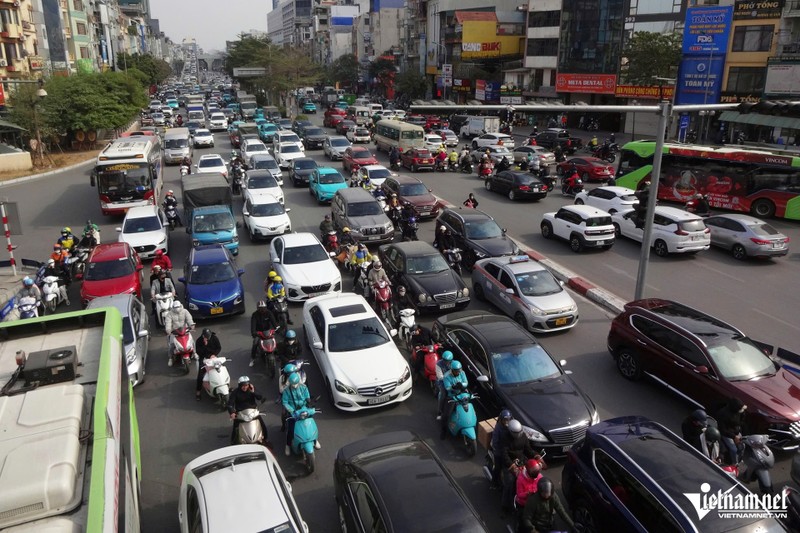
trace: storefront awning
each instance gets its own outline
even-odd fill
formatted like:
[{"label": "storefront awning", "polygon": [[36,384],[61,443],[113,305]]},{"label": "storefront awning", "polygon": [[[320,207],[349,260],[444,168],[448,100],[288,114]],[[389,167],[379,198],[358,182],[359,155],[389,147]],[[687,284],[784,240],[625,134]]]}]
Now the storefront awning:
[{"label": "storefront awning", "polygon": [[0,119],[0,132],[19,131],[27,131],[26,129],[13,123]]},{"label": "storefront awning", "polygon": [[754,114],[748,113],[744,114],[734,111],[723,111],[719,119],[721,121],[764,126],[786,128],[800,130],[800,118],[783,117],[759,114]]}]

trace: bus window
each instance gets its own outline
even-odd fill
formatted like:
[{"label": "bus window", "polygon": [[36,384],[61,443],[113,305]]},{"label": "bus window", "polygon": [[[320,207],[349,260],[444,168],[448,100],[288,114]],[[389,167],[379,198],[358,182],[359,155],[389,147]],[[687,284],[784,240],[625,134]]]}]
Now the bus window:
[{"label": "bus window", "polygon": [[402,131],[401,135],[403,139],[422,139],[424,135],[422,134],[425,132],[417,130],[412,130],[414,131]]},{"label": "bus window", "polygon": [[634,171],[647,165],[653,165],[652,157],[641,157],[635,152],[622,149],[620,156],[620,161],[617,175],[620,176]]}]

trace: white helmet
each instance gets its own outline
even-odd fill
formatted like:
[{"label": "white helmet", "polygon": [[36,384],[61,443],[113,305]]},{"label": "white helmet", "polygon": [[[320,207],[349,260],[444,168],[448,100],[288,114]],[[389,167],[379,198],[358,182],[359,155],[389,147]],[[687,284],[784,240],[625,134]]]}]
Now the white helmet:
[{"label": "white helmet", "polygon": [[172,305],[172,309],[175,310],[179,310],[183,309],[182,303],[178,301],[174,301]]},{"label": "white helmet", "polygon": [[244,375],[238,378],[238,384],[249,383],[250,380],[248,376]]}]

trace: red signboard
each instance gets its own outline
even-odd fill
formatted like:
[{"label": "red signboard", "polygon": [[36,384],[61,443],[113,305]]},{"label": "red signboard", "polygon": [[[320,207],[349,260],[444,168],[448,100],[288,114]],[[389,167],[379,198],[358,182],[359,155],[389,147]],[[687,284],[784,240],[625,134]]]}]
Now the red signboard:
[{"label": "red signboard", "polygon": [[658,86],[645,86],[623,85],[617,85],[615,91],[616,97],[621,98],[644,99],[655,99],[653,100],[664,99],[671,100],[674,92],[674,86],[670,85]]},{"label": "red signboard", "polygon": [[4,106],[5,104],[5,98],[4,87],[2,83],[0,83],[0,106]]},{"label": "red signboard", "polygon": [[556,92],[581,93],[606,94],[614,95],[616,86],[616,75],[612,74],[566,74],[558,73],[556,81]]}]

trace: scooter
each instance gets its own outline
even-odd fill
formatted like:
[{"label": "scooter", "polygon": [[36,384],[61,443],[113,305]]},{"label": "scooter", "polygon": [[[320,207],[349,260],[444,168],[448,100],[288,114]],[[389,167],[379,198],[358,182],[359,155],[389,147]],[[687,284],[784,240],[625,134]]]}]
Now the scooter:
[{"label": "scooter", "polygon": [[230,391],[230,376],[226,367],[223,365],[231,359],[223,357],[216,357],[214,358],[205,359],[202,363],[206,368],[206,374],[203,380],[203,385],[204,389],[209,396],[217,400],[217,405],[222,409],[226,409]]},{"label": "scooter", "polygon": [[243,178],[243,173],[240,167],[237,167],[239,170],[233,173],[231,185],[232,190],[232,194],[236,195],[241,194]]},{"label": "scooter", "polygon": [[439,352],[442,346],[439,343],[426,346],[416,346],[411,351],[412,362],[415,366],[418,362],[418,358],[423,357],[423,369],[422,376],[428,381],[434,396],[437,394],[437,386],[436,365],[440,358]]},{"label": "scooter", "polygon": [[358,266],[359,270],[359,273],[354,284],[354,292],[358,294],[362,294],[366,299],[369,295],[368,271],[373,261],[370,260],[365,260]]},{"label": "scooter", "polygon": [[41,287],[43,295],[44,305],[44,309],[47,313],[54,314],[58,305],[66,301],[60,290],[59,283],[60,278],[57,276],[47,276],[43,278]]},{"label": "scooter", "polygon": [[583,184],[582,180],[578,179],[573,187],[568,185],[566,177],[562,182],[562,195],[569,197],[575,197],[579,193],[583,191]]},{"label": "scooter", "polygon": [[400,171],[400,167],[399,160],[395,161],[390,163],[390,170],[395,172]]},{"label": "scooter", "polygon": [[180,168],[180,173],[181,177],[188,175],[190,173],[190,169],[189,166],[185,165],[181,165]]},{"label": "scooter", "polygon": [[463,173],[470,174],[474,172],[473,164],[471,161],[467,160],[468,161],[464,161],[459,164],[459,171]]},{"label": "scooter", "polygon": [[477,416],[471,401],[479,396],[463,390],[453,398],[447,401],[455,404],[450,415],[447,425],[449,432],[452,436],[461,438],[468,456],[473,457],[477,451],[476,434]]},{"label": "scooter", "polygon": [[274,378],[278,364],[278,361],[276,355],[277,342],[275,335],[279,328],[274,328],[264,332],[258,332],[257,334],[260,340],[257,346],[256,355],[265,362],[268,374],[270,379]]},{"label": "scooter", "polygon": [[457,160],[455,161],[448,159],[448,163],[447,170],[449,172],[456,172],[460,169],[458,169],[458,164]]},{"label": "scooter", "polygon": [[269,300],[268,301],[268,306],[275,316],[278,322],[279,329],[285,332],[287,329],[289,318],[288,304],[286,300],[285,296],[278,296]]},{"label": "scooter", "polygon": [[166,207],[164,212],[168,222],[170,230],[174,230],[175,226],[183,226],[182,222],[181,222],[177,207],[174,205],[170,205]]},{"label": "scooter", "polygon": [[416,217],[411,217],[407,220],[402,222],[402,241],[418,241],[417,231],[418,233],[418,225]]},{"label": "scooter", "polygon": [[92,247],[84,246],[79,243],[73,250],[70,257],[66,259],[67,263],[70,267],[73,279],[82,279],[88,257],[92,250]]},{"label": "scooter", "polygon": [[462,268],[461,263],[462,259],[461,250],[460,248],[451,248],[453,249],[444,250],[443,254],[450,268],[454,270],[459,276],[462,275]]},{"label": "scooter", "polygon": [[762,494],[772,494],[773,488],[770,474],[769,472],[773,467],[775,463],[775,457],[768,445],[769,437],[766,435],[748,435],[741,440],[744,447],[743,457],[742,461],[745,468],[744,472],[740,472],[737,465],[727,465],[722,468],[727,472],[745,483],[750,483],[757,478],[759,490]]},{"label": "scooter", "polygon": [[189,328],[183,327],[173,330],[169,350],[170,356],[174,363],[180,363],[183,367],[185,375],[190,372],[190,362],[195,356],[195,344]]},{"label": "scooter", "polygon": [[694,198],[685,203],[685,210],[698,216],[704,218],[710,216],[711,212],[708,203],[705,201],[701,201],[695,198]]},{"label": "scooter", "polygon": [[315,460],[314,445],[318,438],[318,429],[313,416],[323,411],[310,407],[304,407],[297,409],[291,417],[295,420],[294,433],[290,447],[293,454],[302,456],[304,460],[307,473],[310,474],[314,472],[315,468]]},{"label": "scooter", "polygon": [[390,285],[384,280],[382,279],[373,285],[372,290],[374,301],[374,307],[376,312],[391,330],[393,321],[392,312],[392,291]]},{"label": "scooter", "polygon": [[19,318],[22,319],[35,318],[39,316],[38,309],[39,301],[35,298],[31,296],[27,296],[20,299],[17,305],[18,305]]},{"label": "scooter", "polygon": [[236,417],[240,422],[237,429],[237,444],[257,444],[266,445],[267,443],[260,419],[261,413],[257,408],[242,409],[236,413]]},{"label": "scooter", "polygon": [[492,174],[494,169],[494,165],[485,165],[483,166],[479,166],[478,171],[478,179],[488,179]]},{"label": "scooter", "polygon": [[415,310],[411,308],[408,308],[399,310],[399,318],[398,337],[410,354],[413,349],[411,342],[412,333],[416,328],[416,321],[415,323],[416,314]]},{"label": "scooter", "polygon": [[167,313],[169,313],[174,300],[174,297],[172,293],[162,293],[155,296],[155,302],[156,318],[160,327],[165,327],[165,320]]}]

